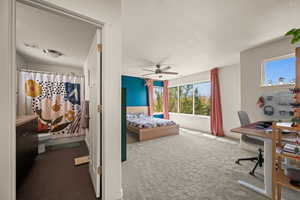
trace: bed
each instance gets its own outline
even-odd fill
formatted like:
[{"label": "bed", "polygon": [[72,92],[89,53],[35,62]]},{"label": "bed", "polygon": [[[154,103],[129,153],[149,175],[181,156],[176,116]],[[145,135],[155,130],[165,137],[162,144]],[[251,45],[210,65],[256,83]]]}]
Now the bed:
[{"label": "bed", "polygon": [[180,134],[179,133],[179,125],[174,122],[170,120],[161,119],[152,117],[149,117],[147,114],[148,110],[148,106],[138,106],[136,107],[127,107],[127,127],[128,131],[137,135],[139,140],[139,141],[143,141],[157,138],[165,136],[176,135]]}]

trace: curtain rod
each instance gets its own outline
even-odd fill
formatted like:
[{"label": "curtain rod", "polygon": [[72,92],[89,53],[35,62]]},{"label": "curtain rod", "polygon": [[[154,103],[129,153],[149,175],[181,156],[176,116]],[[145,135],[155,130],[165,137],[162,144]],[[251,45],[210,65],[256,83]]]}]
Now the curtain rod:
[{"label": "curtain rod", "polygon": [[[85,78],[84,77],[83,75],[76,75],[75,73],[71,72],[70,74],[66,74],[62,73],[54,72],[41,71],[28,69],[22,68],[18,69],[17,70],[17,71],[24,72],[40,73],[46,74],[57,75],[62,75],[69,76],[71,75],[72,76]],[[23,64],[22,66],[24,66]]]}]

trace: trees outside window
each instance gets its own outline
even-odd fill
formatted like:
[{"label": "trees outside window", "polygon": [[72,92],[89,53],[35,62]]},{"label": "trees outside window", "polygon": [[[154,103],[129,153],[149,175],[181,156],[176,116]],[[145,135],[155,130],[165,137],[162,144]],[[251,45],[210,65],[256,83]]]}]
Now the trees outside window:
[{"label": "trees outside window", "polygon": [[204,115],[208,116],[210,115],[211,107],[211,83],[209,82],[204,82],[200,83],[194,84],[194,104],[195,102],[194,110],[194,114],[199,115]]},{"label": "trees outside window", "polygon": [[[210,116],[211,108],[211,84],[210,80],[205,82],[201,82],[193,84],[189,84],[176,87],[170,87],[169,90],[169,112],[173,113],[177,113],[190,114],[199,115]],[[179,106],[179,111],[178,109]]]},{"label": "trees outside window", "polygon": [[180,113],[191,114],[193,114],[193,85],[191,84],[187,85],[184,85],[179,87],[179,107]]},{"label": "trees outside window", "polygon": [[169,97],[169,103],[168,108],[169,106],[169,112],[177,113],[178,111],[178,87],[173,87],[168,89]]},{"label": "trees outside window", "polygon": [[154,89],[154,93],[153,97],[154,101],[154,113],[162,113],[163,111],[163,87],[159,87],[155,86]]}]

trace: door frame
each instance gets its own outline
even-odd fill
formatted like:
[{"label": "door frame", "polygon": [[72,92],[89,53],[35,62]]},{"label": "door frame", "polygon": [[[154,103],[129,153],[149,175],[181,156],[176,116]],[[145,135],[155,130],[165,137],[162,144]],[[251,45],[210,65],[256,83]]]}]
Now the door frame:
[{"label": "door frame", "polygon": [[[16,142],[16,135],[15,131],[16,123],[15,121],[16,117],[16,95],[14,91],[16,91],[16,70],[17,72],[16,63],[16,2],[18,2],[59,14],[65,16],[71,17],[78,20],[91,24],[102,30],[102,46],[106,48],[102,48],[102,73],[104,68],[110,68],[111,63],[108,61],[114,59],[111,51],[106,50],[111,48],[112,41],[112,37],[109,37],[112,28],[110,23],[105,21],[101,21],[78,13],[64,8],[48,2],[44,0],[11,0],[9,7],[9,31],[10,35],[9,48],[9,58],[10,76],[10,80],[9,85],[11,89],[10,96],[11,101],[10,104],[11,115],[8,117],[11,119],[10,128],[10,150],[9,155],[10,161],[9,165],[11,166],[9,175],[10,179],[10,200],[16,200],[16,152],[15,148]],[[110,153],[106,151],[104,147],[105,141],[105,133],[102,125],[101,129],[102,134],[100,139],[102,149],[100,153],[102,154],[101,158],[101,172],[102,176],[101,181],[101,187],[102,185],[101,193],[102,199],[106,199],[106,196],[109,196],[108,191],[105,189],[108,182],[106,177],[109,176],[105,172],[110,170],[104,170],[107,168],[105,163],[105,158],[110,157],[105,155]],[[102,124],[104,120],[104,110],[103,108],[102,119]],[[107,101],[104,94],[102,101]],[[103,87],[103,79],[102,82],[102,89]]]}]

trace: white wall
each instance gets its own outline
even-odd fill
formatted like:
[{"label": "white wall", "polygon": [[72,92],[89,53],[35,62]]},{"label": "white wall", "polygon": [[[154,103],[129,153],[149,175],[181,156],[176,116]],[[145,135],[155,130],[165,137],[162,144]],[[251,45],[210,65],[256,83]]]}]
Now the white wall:
[{"label": "white wall", "polygon": [[240,86],[241,82],[240,77],[240,65],[231,65],[233,66],[228,66],[220,68],[219,69],[219,80],[220,84],[221,102],[222,106],[223,128],[226,136],[230,137],[239,138],[240,138],[240,134],[234,133],[230,131],[233,128],[239,127],[241,125],[240,124],[237,113],[241,108],[241,95]]},{"label": "white wall", "polygon": [[16,64],[17,66],[22,65],[26,65],[27,64],[27,60],[19,53],[17,51],[16,56]]},{"label": "white wall", "polygon": [[196,130],[203,132],[210,133],[210,117],[193,115],[183,114],[172,114],[171,112],[170,116],[170,120],[172,120],[179,124],[181,128],[185,128],[189,129]]},{"label": "white wall", "polygon": [[30,63],[28,63],[27,69],[41,71],[57,73],[69,74],[74,73],[76,75],[83,75],[83,67],[81,68],[71,67],[67,66],[51,65],[42,65]]},{"label": "white wall", "polygon": [[[83,66],[80,68],[68,66],[56,65],[42,65],[33,63],[29,60],[27,59],[21,54],[17,52],[16,55],[16,64],[18,69],[24,68],[32,70],[43,71],[48,72],[59,73],[70,74],[71,72],[77,75],[83,75]],[[23,65],[25,66],[22,66]]]},{"label": "white wall", "polygon": [[15,105],[14,98],[12,98],[15,93],[15,78],[11,79],[15,76],[14,69],[10,53],[13,44],[10,42],[13,35],[11,31],[12,16],[10,12],[12,0],[0,0],[0,27],[1,25],[0,34],[0,64],[1,68],[0,79],[0,89],[1,93],[0,104],[0,108],[1,112],[0,119],[1,132],[0,137],[0,199],[7,200],[11,200],[15,198],[15,179],[14,175],[15,165],[15,161],[11,158],[15,153],[15,141],[12,142],[12,135],[15,135],[15,127],[12,126],[11,122],[15,120]]},{"label": "white wall", "polygon": [[[24,68],[32,70],[43,71],[47,72],[60,73],[69,74],[73,73],[77,75],[83,75],[83,66],[80,68],[63,65],[42,65],[34,63],[33,63],[24,56],[21,54],[17,52],[16,55],[16,64],[18,69]],[[23,65],[25,66],[22,66]]]},{"label": "white wall", "polygon": [[[89,78],[92,79],[97,76],[95,75],[97,74],[90,74],[90,78],[89,75],[89,71],[92,72],[96,71],[95,69],[97,66],[97,54],[96,50],[97,40],[97,35],[95,34],[94,38],[90,47],[90,49],[88,55],[84,64],[84,68],[85,84],[85,100],[89,100],[91,99],[89,82],[92,83],[93,83],[97,80],[89,80]],[[87,144],[88,148],[90,148],[90,138],[89,131],[88,129],[84,129],[86,136],[85,140]],[[93,71],[92,69],[93,67]],[[95,95],[94,97],[96,97]]]},{"label": "white wall", "polygon": [[[84,70],[83,68],[85,79],[85,100],[90,100],[90,89],[88,79],[89,76],[88,71],[91,71],[97,64],[95,59],[97,56],[96,48],[97,42],[97,36],[96,33],[93,39],[92,43],[90,47],[89,52],[84,64]],[[90,80],[93,76],[94,78],[93,74],[90,74]]]},{"label": "white wall", "polygon": [[[19,86],[19,81],[18,74],[16,74],[16,88],[17,86],[16,93],[16,113],[17,115],[21,115],[19,100],[18,96]],[[18,66],[22,65],[26,65],[27,64],[27,60],[20,54],[17,51],[16,54],[16,64],[18,69]]]},{"label": "white wall", "polygon": [[261,96],[266,92],[273,91],[287,91],[287,88],[273,87],[265,88],[267,87],[260,87],[261,81],[261,65],[264,60],[274,57],[276,57],[293,53],[295,50],[295,46],[290,44],[289,40],[291,39],[287,38],[282,39],[267,43],[244,51],[240,53],[241,71],[241,108],[248,113],[251,121],[268,120],[273,118],[263,115],[262,111],[256,105],[257,100]]},{"label": "white wall", "polygon": [[[74,0],[70,1],[52,0],[46,0],[46,1],[90,17],[106,23],[107,27],[104,38],[108,38],[108,45],[103,47],[104,53],[103,58],[106,66],[110,66],[103,70],[104,76],[109,77],[104,80],[104,92],[106,101],[104,103],[104,132],[103,141],[104,145],[103,158],[103,196],[103,200],[113,200],[121,198],[121,152],[120,148],[121,144],[120,123],[121,77],[122,55],[121,18],[121,0]],[[0,199],[10,200],[14,200],[14,162],[11,161],[11,156],[15,154],[14,149],[14,144],[12,145],[10,136],[15,134],[15,128],[11,126],[11,122],[15,120],[15,105],[14,98],[10,98],[16,93],[13,84],[15,85],[15,79],[11,80],[12,74],[12,68],[13,64],[10,63],[10,43],[12,34],[9,30],[12,23],[11,16],[11,7],[12,0],[0,0],[0,36],[0,48],[1,52],[0,57],[1,72],[0,79],[0,89],[2,96],[0,100],[0,108],[1,112],[0,119],[1,126],[0,143]],[[114,55],[112,60],[109,55]]]},{"label": "white wall", "polygon": [[[239,138],[239,134],[235,134],[229,131],[231,129],[239,126],[239,121],[237,115],[237,111],[240,110],[240,65],[231,65],[233,66],[219,67],[219,77],[222,109],[223,123],[224,132],[226,136],[231,137]],[[180,114],[170,113],[170,119],[175,121],[176,123],[180,124],[181,127],[210,133],[210,117],[193,115]],[[170,80],[170,87],[175,86],[191,83],[201,82],[210,80],[210,71],[199,73],[184,77],[178,79]]]}]

